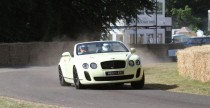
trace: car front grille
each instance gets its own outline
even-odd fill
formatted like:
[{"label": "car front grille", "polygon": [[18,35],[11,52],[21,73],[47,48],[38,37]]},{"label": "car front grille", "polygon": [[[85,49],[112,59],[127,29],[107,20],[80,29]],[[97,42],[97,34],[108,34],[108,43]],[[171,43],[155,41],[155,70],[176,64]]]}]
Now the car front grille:
[{"label": "car front grille", "polygon": [[126,61],[120,60],[115,60],[113,61],[109,61],[101,62],[101,65],[102,69],[114,69],[125,68],[126,63],[124,62]]}]

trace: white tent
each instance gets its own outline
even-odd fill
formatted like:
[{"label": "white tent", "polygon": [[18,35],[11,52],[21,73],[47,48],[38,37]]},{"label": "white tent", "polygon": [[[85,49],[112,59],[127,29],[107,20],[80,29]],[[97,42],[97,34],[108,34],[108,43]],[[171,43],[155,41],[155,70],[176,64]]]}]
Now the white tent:
[{"label": "white tent", "polygon": [[177,31],[177,33],[182,34],[184,34],[190,36],[196,36],[196,33],[195,33],[190,29],[187,27],[182,27],[181,29]]}]

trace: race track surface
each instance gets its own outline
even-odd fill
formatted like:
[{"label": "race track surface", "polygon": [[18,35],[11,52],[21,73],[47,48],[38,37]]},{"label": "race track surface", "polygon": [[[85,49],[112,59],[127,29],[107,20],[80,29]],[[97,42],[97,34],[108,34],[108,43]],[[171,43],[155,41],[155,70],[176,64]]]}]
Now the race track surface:
[{"label": "race track surface", "polygon": [[129,85],[119,86],[118,87],[114,86],[101,86],[91,87],[87,89],[81,90],[77,90],[72,86],[61,87],[59,83],[58,77],[57,66],[51,66],[35,67],[30,66],[26,67],[20,67],[4,68],[0,68],[0,95],[24,100],[42,103],[74,108],[210,108],[210,96],[204,96],[188,94],[170,92],[161,90],[145,88],[142,90],[136,90],[132,89]]}]

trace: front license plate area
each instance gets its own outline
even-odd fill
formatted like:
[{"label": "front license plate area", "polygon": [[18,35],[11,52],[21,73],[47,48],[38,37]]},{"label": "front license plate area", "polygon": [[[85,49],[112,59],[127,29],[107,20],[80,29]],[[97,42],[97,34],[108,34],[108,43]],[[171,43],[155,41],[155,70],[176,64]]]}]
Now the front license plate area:
[{"label": "front license plate area", "polygon": [[121,75],[125,74],[124,73],[124,71],[108,71],[110,72],[106,72],[106,76]]}]

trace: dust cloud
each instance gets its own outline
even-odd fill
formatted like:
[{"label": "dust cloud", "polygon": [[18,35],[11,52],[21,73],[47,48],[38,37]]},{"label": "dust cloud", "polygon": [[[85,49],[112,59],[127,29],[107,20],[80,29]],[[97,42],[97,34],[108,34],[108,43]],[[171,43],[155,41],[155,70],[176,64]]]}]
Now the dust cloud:
[{"label": "dust cloud", "polygon": [[[42,64],[54,65],[58,64],[61,56],[63,52],[70,52],[71,54],[73,53],[73,49],[75,44],[81,42],[85,42],[90,41],[90,37],[86,36],[83,35],[76,39],[72,39],[64,35],[62,38],[55,38],[54,37],[53,42],[39,44],[37,50],[33,53],[37,53],[37,55],[38,59],[33,59],[35,64],[44,65]],[[127,45],[129,49],[130,48],[135,48],[136,50],[136,54],[140,56],[141,61],[143,65],[149,65],[153,64],[167,62],[171,60],[169,60],[163,59],[157,56],[156,54],[146,47]]]},{"label": "dust cloud", "polygon": [[73,53],[74,45],[80,42],[85,42],[90,41],[89,37],[85,36],[80,36],[76,39],[69,38],[68,36],[64,35],[61,37],[57,37],[52,39],[54,40],[51,42],[38,42],[33,44],[31,49],[30,50],[31,53],[29,58],[30,58],[29,64],[32,65],[46,66],[53,65],[57,65],[59,62],[62,55],[62,53],[66,52],[70,52],[71,55],[73,55]]},{"label": "dust cloud", "polygon": [[158,57],[153,51],[152,53],[151,49],[146,48],[148,47],[138,46],[138,47],[130,45],[126,45],[130,48],[134,48],[136,49],[136,53],[135,54],[139,55],[142,63],[144,65],[151,65],[159,63],[171,62],[173,61],[169,58],[163,58],[165,59]]},{"label": "dust cloud", "polygon": [[150,53],[152,52],[148,50],[150,49],[144,48],[136,48],[136,54],[140,56],[141,61],[143,65],[150,65],[163,62],[163,60],[161,60],[157,57],[156,56],[154,53]]}]

